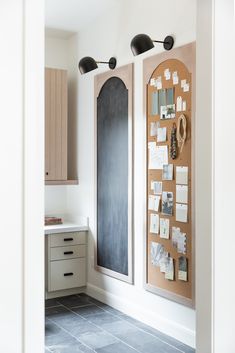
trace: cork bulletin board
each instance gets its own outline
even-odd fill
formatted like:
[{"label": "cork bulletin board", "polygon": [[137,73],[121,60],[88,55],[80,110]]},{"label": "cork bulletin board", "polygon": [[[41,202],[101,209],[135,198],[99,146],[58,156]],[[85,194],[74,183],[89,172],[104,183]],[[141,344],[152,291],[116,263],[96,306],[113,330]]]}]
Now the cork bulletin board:
[{"label": "cork bulletin board", "polygon": [[[193,148],[194,138],[194,109],[195,75],[195,43],[190,44],[149,58],[144,60],[144,91],[146,122],[146,226],[145,253],[145,289],[188,306],[194,306],[194,213],[194,186],[193,182],[194,164],[194,152]],[[155,154],[151,151],[156,151],[156,156],[160,153],[162,146],[165,151],[165,157],[161,159],[162,167],[155,165]],[[181,141],[179,136],[183,136],[185,131],[186,137],[181,150]],[[183,182],[180,176],[179,171],[184,171]],[[186,129],[182,126],[186,122]],[[181,209],[185,211],[182,216]]]}]

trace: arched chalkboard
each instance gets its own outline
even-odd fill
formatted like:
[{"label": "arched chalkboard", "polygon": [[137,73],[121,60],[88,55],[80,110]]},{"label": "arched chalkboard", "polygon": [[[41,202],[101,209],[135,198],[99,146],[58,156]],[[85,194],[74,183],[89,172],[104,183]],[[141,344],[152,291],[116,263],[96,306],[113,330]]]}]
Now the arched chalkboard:
[{"label": "arched chalkboard", "polygon": [[123,81],[117,77],[110,77],[104,84],[100,91],[97,101],[97,265],[119,273],[128,276],[128,157],[128,91]]}]

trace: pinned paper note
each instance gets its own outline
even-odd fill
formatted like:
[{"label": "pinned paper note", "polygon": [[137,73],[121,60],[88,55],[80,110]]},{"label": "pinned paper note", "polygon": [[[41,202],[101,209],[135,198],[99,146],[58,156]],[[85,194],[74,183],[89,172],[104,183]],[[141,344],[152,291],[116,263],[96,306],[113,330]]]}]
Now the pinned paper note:
[{"label": "pinned paper note", "polygon": [[148,209],[151,210],[158,212],[159,211],[160,197],[161,196],[155,195],[149,195],[148,204]]},{"label": "pinned paper note", "polygon": [[165,279],[172,280],[174,280],[174,263],[173,258],[169,257],[166,259],[165,272]]},{"label": "pinned paper note", "polygon": [[151,78],[150,81],[150,86],[155,86],[155,78]]},{"label": "pinned paper note", "polygon": [[176,86],[179,82],[179,79],[177,71],[175,71],[176,72],[173,72],[172,76],[174,86],[175,84]]},{"label": "pinned paper note", "polygon": [[188,206],[184,204],[182,204],[176,203],[176,221],[180,222],[187,223],[188,219]]},{"label": "pinned paper note", "polygon": [[152,144],[151,141],[148,145],[149,149],[149,169],[163,169],[163,165],[166,164],[168,164],[168,147],[167,145],[161,146],[156,146],[156,143]]},{"label": "pinned paper note", "polygon": [[165,127],[161,127],[163,128],[158,128],[157,131],[157,142],[164,142],[166,141],[167,133],[167,128]]},{"label": "pinned paper note", "polygon": [[163,214],[171,216],[173,215],[173,192],[163,192],[162,195],[162,214]]},{"label": "pinned paper note", "polygon": [[168,68],[164,70],[164,75],[166,80],[170,80],[171,76],[171,72],[170,72],[169,68]]},{"label": "pinned paper note", "polygon": [[173,164],[169,164],[167,165],[163,165],[163,169],[162,178],[164,180],[173,180]]},{"label": "pinned paper note", "polygon": [[151,190],[152,190],[155,192],[153,193],[158,195],[162,194],[162,182],[155,181],[151,181]]},{"label": "pinned paper note", "polygon": [[179,227],[172,227],[172,244],[174,248],[176,248],[178,253],[186,254],[186,233],[182,233]]},{"label": "pinned paper note", "polygon": [[182,111],[182,97],[180,96],[178,97],[177,98],[177,102],[176,107],[177,105],[177,110],[178,112]]},{"label": "pinned paper note", "polygon": [[159,215],[157,214],[150,214],[150,233],[159,234]]},{"label": "pinned paper note", "polygon": [[169,219],[164,218],[160,218],[160,238],[169,239]]},{"label": "pinned paper note", "polygon": [[179,203],[188,203],[188,186],[184,185],[176,185],[176,202]]},{"label": "pinned paper note", "polygon": [[151,242],[151,261],[152,265],[156,266],[160,266],[160,262],[161,260],[165,255],[165,251],[163,245],[159,243],[155,242]]},{"label": "pinned paper note", "polygon": [[155,86],[158,90],[162,89],[162,79],[160,75],[158,78],[157,76],[157,79],[155,81]]},{"label": "pinned paper note", "polygon": [[186,111],[187,110],[187,106],[186,101],[183,101],[182,104],[182,111]]},{"label": "pinned paper note", "polygon": [[150,136],[153,137],[158,135],[158,130],[159,122],[151,122],[150,125]]},{"label": "pinned paper note", "polygon": [[188,267],[188,262],[186,257],[182,256],[180,257],[179,258],[179,266],[178,275],[178,279],[183,281],[187,281]]},{"label": "pinned paper note", "polygon": [[184,166],[176,166],[176,184],[179,184],[188,185],[188,167]]},{"label": "pinned paper note", "polygon": [[186,83],[183,87],[183,91],[185,92],[189,92],[190,85],[188,84],[190,83]]},{"label": "pinned paper note", "polygon": [[182,80],[181,81],[181,88],[185,88],[184,87],[187,82],[186,79]]}]

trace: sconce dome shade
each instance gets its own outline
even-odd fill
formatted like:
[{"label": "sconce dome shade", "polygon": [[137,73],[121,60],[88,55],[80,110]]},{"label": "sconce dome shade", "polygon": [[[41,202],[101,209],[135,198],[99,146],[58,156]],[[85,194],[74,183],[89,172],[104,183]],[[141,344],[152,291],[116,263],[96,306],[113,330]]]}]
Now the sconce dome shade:
[{"label": "sconce dome shade", "polygon": [[81,59],[78,66],[79,66],[80,73],[83,74],[87,73],[98,68],[98,66],[95,60],[91,57],[88,56]]},{"label": "sconce dome shade", "polygon": [[147,35],[145,34],[138,34],[132,39],[131,44],[131,49],[133,53],[134,56],[136,56],[145,52],[153,48],[154,46],[152,39]]}]

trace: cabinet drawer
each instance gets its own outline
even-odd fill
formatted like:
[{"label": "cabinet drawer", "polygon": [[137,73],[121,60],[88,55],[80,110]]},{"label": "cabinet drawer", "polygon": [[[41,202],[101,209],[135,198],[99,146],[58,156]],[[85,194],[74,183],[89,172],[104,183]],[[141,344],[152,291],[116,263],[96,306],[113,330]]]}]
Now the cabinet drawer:
[{"label": "cabinet drawer", "polygon": [[86,256],[86,246],[84,245],[73,245],[75,246],[56,247],[51,248],[50,251],[50,259],[51,261],[58,260],[63,260],[77,258],[81,258]]},{"label": "cabinet drawer", "polygon": [[55,247],[73,245],[86,244],[86,241],[85,232],[66,232],[68,233],[52,234],[50,236],[50,247]]},{"label": "cabinet drawer", "polygon": [[50,282],[49,291],[54,291],[72,288],[84,286],[86,283],[86,277],[85,258],[74,259],[57,261],[50,262]]}]

